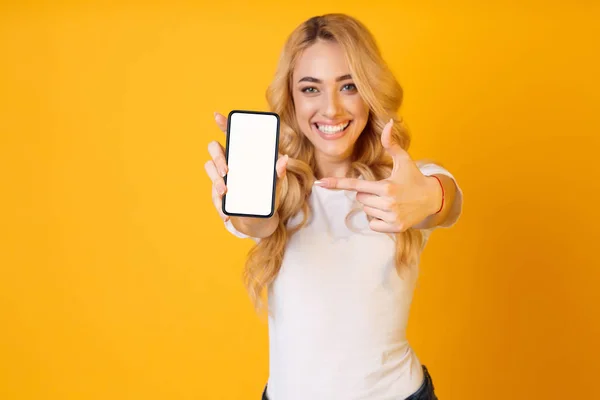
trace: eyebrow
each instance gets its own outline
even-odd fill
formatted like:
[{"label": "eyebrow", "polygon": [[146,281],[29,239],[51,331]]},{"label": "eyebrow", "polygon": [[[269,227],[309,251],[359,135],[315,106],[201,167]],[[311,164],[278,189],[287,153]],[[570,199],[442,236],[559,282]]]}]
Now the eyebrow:
[{"label": "eyebrow", "polygon": [[[299,83],[304,81],[305,82],[322,83],[322,80],[312,77],[307,76],[302,78],[297,82]],[[336,82],[344,81],[345,80],[352,79],[351,75],[349,74],[347,74],[336,78]]]}]

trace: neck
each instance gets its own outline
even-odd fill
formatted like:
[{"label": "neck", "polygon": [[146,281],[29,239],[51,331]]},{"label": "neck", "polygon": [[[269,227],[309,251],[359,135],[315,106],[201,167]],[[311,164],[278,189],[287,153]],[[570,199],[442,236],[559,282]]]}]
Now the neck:
[{"label": "neck", "polygon": [[321,154],[315,154],[317,167],[316,176],[317,180],[328,177],[347,177],[350,171],[351,161],[349,157],[341,158],[336,158]]}]

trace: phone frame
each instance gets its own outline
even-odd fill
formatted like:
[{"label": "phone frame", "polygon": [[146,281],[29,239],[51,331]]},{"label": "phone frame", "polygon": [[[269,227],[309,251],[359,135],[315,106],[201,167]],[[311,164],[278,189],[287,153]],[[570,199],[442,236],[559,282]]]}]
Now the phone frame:
[{"label": "phone frame", "polygon": [[[224,194],[222,200],[222,210],[225,215],[232,216],[262,218],[271,218],[274,214],[275,210],[276,192],[277,177],[276,164],[278,159],[279,149],[280,125],[280,118],[277,113],[264,111],[242,110],[233,110],[228,114],[227,123],[227,131],[226,140],[225,157],[228,166],[229,156],[230,130],[231,126],[231,118],[234,113],[249,114],[255,114],[276,116],[276,140],[274,154],[273,182],[272,201],[272,205],[270,213],[267,215],[233,213],[225,211],[225,204],[227,193]],[[226,186],[227,184],[227,174],[223,178]]]}]

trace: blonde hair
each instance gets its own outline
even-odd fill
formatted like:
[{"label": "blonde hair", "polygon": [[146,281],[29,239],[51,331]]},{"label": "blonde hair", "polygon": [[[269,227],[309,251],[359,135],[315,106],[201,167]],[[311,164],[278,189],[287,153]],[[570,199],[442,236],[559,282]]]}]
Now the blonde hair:
[{"label": "blonde hair", "polygon": [[[401,119],[395,115],[403,100],[403,90],[384,61],[373,36],[363,24],[354,18],[343,14],[328,14],[309,19],[296,28],[287,39],[280,57],[274,78],[267,90],[266,96],[271,110],[279,114],[281,119],[280,153],[290,155],[286,175],[277,185],[277,210],[279,214],[279,223],[273,235],[262,239],[249,251],[243,275],[245,285],[256,311],[263,309],[262,293],[274,280],[280,269],[288,239],[306,224],[311,212],[308,201],[315,178],[316,165],[313,146],[302,133],[297,122],[292,97],[292,74],[296,63],[303,51],[319,40],[337,42],[342,48],[359,93],[370,108],[369,118],[363,131],[357,140],[352,156],[350,176],[371,180],[381,180],[389,177],[394,163],[381,144],[381,132],[391,117],[395,120],[391,137],[406,151],[410,144],[410,136]],[[394,234],[396,241],[396,263],[397,271],[415,264],[418,260],[423,240],[421,232],[415,229],[409,229],[403,232]],[[288,229],[287,222],[300,211],[304,213],[302,222]],[[356,208],[348,214],[346,221],[360,209]]]}]

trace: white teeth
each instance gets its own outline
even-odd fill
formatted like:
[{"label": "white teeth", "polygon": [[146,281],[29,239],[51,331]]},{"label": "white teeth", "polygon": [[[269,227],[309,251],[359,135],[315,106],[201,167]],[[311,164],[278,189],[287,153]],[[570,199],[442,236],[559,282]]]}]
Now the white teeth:
[{"label": "white teeth", "polygon": [[346,122],[346,123],[333,126],[331,125],[323,125],[317,124],[318,129],[322,132],[325,133],[332,134],[337,133],[343,130],[349,125],[350,121]]}]

